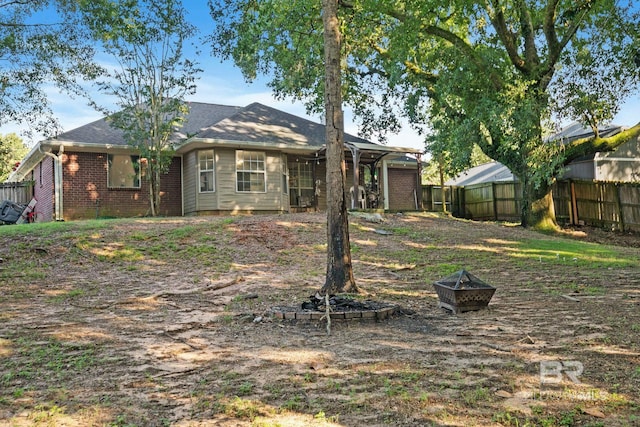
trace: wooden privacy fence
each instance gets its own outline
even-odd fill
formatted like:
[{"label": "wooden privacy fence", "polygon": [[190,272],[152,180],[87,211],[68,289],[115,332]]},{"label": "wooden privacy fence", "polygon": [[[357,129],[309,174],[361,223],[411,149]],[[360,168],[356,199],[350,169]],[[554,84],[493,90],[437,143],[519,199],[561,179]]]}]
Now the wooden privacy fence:
[{"label": "wooden privacy fence", "polygon": [[[602,227],[609,229],[640,231],[640,183],[619,183],[570,180],[556,182],[552,188],[557,221],[563,224],[586,225]],[[447,211],[458,217],[481,220],[520,221],[522,191],[520,183],[488,183],[472,185],[464,187],[445,187]],[[438,186],[423,186],[423,209],[433,211],[442,211],[442,188]]]},{"label": "wooden privacy fence", "polygon": [[0,202],[7,200],[20,204],[27,204],[32,198],[32,189],[33,183],[29,182],[22,182],[18,183],[0,183]]}]

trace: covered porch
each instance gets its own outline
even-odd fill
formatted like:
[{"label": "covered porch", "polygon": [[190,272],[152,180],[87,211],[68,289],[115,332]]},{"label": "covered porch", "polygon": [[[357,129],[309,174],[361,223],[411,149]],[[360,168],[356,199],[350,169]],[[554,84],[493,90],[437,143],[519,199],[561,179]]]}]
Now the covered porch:
[{"label": "covered porch", "polygon": [[[404,147],[393,147],[370,143],[347,141],[345,145],[346,181],[346,193],[348,208],[354,210],[414,210],[421,206],[421,150]],[[322,147],[310,156],[289,156],[289,184],[290,202],[292,211],[318,210],[326,210],[326,147]]]}]

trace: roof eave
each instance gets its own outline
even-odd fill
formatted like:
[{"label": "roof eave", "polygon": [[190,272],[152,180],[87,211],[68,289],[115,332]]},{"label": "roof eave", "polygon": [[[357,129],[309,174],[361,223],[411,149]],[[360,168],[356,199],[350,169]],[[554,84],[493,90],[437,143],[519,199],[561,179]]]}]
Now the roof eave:
[{"label": "roof eave", "polygon": [[195,137],[190,139],[176,148],[176,153],[183,154],[194,149],[203,148],[214,146],[224,146],[225,148],[262,149],[281,150],[279,151],[294,153],[313,153],[321,149],[321,147],[306,145],[299,146],[286,143],[261,142],[257,141],[248,141],[226,140],[211,138],[203,138]]},{"label": "roof eave", "polygon": [[379,144],[348,141],[345,141],[345,143],[350,144],[355,147],[361,150],[370,151],[384,152],[391,153],[416,154],[424,154],[423,151],[415,148],[407,147],[401,147],[382,145]]},{"label": "roof eave", "polygon": [[59,151],[60,147],[63,147],[64,151],[75,151],[99,153],[112,152],[131,152],[136,150],[129,145],[86,143],[54,139],[49,139],[37,142],[23,159],[18,167],[10,175],[7,179],[7,182],[19,182],[24,180],[25,178],[33,169],[39,163],[46,157],[47,152],[51,153]]}]

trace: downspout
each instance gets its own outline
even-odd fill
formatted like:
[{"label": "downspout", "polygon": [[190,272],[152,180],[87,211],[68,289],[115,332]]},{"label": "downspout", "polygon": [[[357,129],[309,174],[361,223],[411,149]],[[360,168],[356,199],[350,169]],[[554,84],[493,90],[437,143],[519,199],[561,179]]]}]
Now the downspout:
[{"label": "downspout", "polygon": [[382,164],[383,183],[384,193],[384,210],[387,211],[389,210],[389,188],[388,171],[388,167],[386,159],[383,159]]},{"label": "downspout", "polygon": [[62,156],[64,152],[64,148],[61,144],[57,155],[50,152],[41,151],[43,147],[39,146],[39,150],[44,154],[52,158],[54,163],[54,204],[55,206],[54,221],[63,221],[63,198],[62,183],[63,179],[62,168]]}]

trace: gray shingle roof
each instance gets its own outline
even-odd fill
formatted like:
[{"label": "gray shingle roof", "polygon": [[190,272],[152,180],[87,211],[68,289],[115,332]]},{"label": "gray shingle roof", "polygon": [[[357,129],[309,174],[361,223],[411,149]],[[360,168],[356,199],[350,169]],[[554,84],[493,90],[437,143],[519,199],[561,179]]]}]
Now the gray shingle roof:
[{"label": "gray shingle roof", "polygon": [[447,186],[465,186],[483,183],[496,182],[515,181],[514,176],[508,168],[501,163],[493,161],[469,169],[463,172],[454,178],[449,180],[444,184]]},{"label": "gray shingle roof", "polygon": [[[252,103],[235,114],[211,125],[198,134],[196,138],[235,141],[273,143],[320,147],[325,144],[325,125],[311,121],[301,117],[258,103]],[[345,138],[351,141],[368,142],[363,139],[346,133]]]},{"label": "gray shingle roof", "polygon": [[[258,103],[253,103],[245,107],[230,106],[195,102],[188,103],[190,110],[185,122],[172,139],[177,143],[190,138],[251,142],[287,144],[302,146],[322,146],[325,142],[325,125]],[[58,135],[56,139],[64,142],[103,145],[126,145],[122,131],[111,126],[107,117]],[[363,139],[346,133],[345,138],[351,141],[368,142]]]},{"label": "gray shingle roof", "polygon": [[[204,128],[234,114],[242,109],[242,107],[213,104],[192,102],[188,103],[190,111],[184,124],[175,135],[174,140],[178,141],[198,133]],[[61,134],[56,137],[57,140],[71,142],[90,144],[96,144],[127,145],[122,131],[111,126],[107,117],[101,119]]]},{"label": "gray shingle roof", "polygon": [[[564,127],[558,132],[546,138],[547,141],[555,141],[560,140],[566,143],[579,139],[593,136],[594,134],[592,129],[578,122],[573,122]],[[616,124],[612,124],[600,127],[599,130],[600,137],[604,138],[610,136],[612,136],[624,130],[624,127]]]}]

